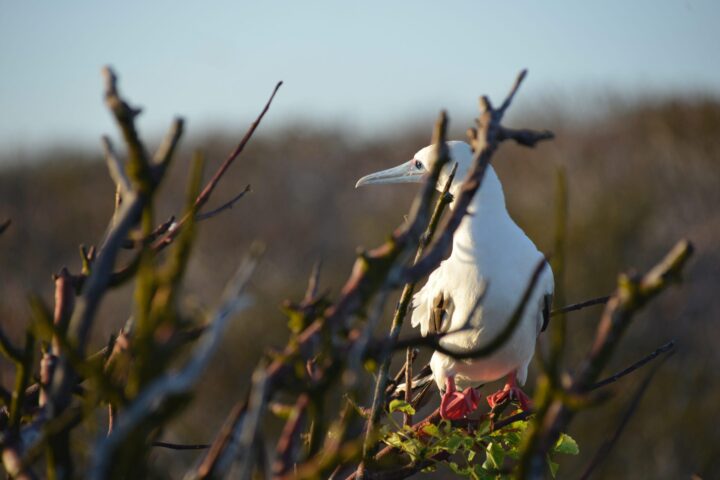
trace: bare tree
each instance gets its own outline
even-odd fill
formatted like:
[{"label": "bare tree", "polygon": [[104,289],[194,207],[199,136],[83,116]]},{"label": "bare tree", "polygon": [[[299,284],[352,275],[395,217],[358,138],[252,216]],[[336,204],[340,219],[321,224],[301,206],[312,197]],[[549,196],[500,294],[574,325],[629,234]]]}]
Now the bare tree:
[{"label": "bare tree", "polygon": [[[502,121],[527,73],[522,71],[499,108],[482,96],[476,128],[468,130],[474,154],[472,167],[455,198],[448,193],[454,170],[443,191],[435,191],[441,170],[449,160],[445,142],[448,119],[444,112],[439,116],[432,139],[437,160],[414,203],[408,219],[379,247],[360,253],[335,302],[319,291],[320,265],[312,271],[304,299],[285,304],[293,320],[291,337],[282,351],[259,360],[248,396],[238,400],[220,431],[208,444],[184,445],[160,441],[163,430],[192,399],[197,382],[221,339],[226,323],[245,305],[243,291],[263,250],[258,246],[248,253],[210,318],[202,323],[187,316],[178,305],[179,289],[185,275],[199,221],[219,215],[237,203],[249,190],[249,186],[211,210],[203,211],[220,181],[244,149],[269,108],[281,82],[237,146],[203,187],[203,155],[196,153],[189,177],[184,213],[158,223],[154,216],[155,193],[165,178],[183,132],[183,119],[176,119],[155,154],[150,156],[136,129],[134,120],[140,112],[120,96],[114,71],[105,68],[105,99],[124,139],[128,158],[121,160],[108,137],[102,139],[109,172],[115,184],[115,209],[100,247],[82,248],[79,274],[63,267],[54,278],[55,293],[53,310],[38,296],[31,298],[33,318],[22,346],[15,346],[0,328],[0,352],[15,363],[16,384],[12,392],[0,388],[0,445],[4,469],[12,478],[38,478],[37,470],[44,462],[47,478],[138,478],[152,471],[147,458],[152,448],[205,451],[186,478],[218,478],[235,471],[243,479],[255,474],[276,478],[404,478],[441,465],[473,478],[543,478],[556,469],[555,453],[577,453],[577,444],[564,432],[574,417],[606,395],[604,387],[675,351],[671,341],[623,370],[602,379],[603,372],[635,313],[679,276],[693,249],[688,241],[681,241],[645,275],[623,274],[613,295],[555,309],[551,324],[549,353],[538,355],[542,370],[533,410],[521,411],[506,403],[476,417],[458,421],[442,420],[437,409],[418,421],[417,410],[427,399],[427,388],[413,384],[413,365],[418,349],[433,349],[458,358],[479,358],[495,352],[512,335],[545,262],[539,264],[506,327],[483,348],[461,354],[443,349],[440,334],[399,338],[415,286],[441,263],[498,147],[510,140],[526,148],[553,138],[552,132],[507,128]],[[101,302],[114,288],[132,280],[136,283],[131,318],[100,352],[88,353],[88,342]],[[607,303],[585,360],[568,375],[564,357],[566,314],[588,306]],[[71,439],[77,426],[95,421],[94,413],[103,407],[108,411],[107,435],[95,440],[89,465],[75,465]],[[557,233],[553,260],[562,293],[566,204],[565,178],[559,175]],[[609,453],[652,377],[653,369],[639,388],[613,436],[588,463],[585,479]],[[403,288],[389,332],[380,334],[377,327],[390,292]],[[279,437],[270,439],[261,427],[270,410],[286,410],[287,421]],[[360,389],[368,361],[377,368],[371,397]],[[405,363],[395,375],[389,375],[393,356],[404,355]],[[120,250],[132,250],[131,261],[119,266]],[[444,208],[453,201],[455,207],[442,223]],[[331,393],[341,386],[346,395],[339,400]],[[37,375],[34,369],[37,352],[41,354]],[[0,225],[0,234],[10,225],[9,219]],[[403,413],[402,425],[394,412]],[[404,380],[403,392],[395,387]]]}]

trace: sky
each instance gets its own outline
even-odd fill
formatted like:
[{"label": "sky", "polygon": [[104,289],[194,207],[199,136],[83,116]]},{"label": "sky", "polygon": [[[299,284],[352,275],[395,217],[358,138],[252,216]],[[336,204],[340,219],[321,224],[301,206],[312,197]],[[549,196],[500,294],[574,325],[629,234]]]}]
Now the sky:
[{"label": "sky", "polygon": [[144,107],[139,127],[158,136],[176,114],[185,117],[192,132],[216,127],[241,131],[260,109],[278,79],[285,82],[263,127],[271,128],[294,122],[346,127],[360,135],[380,134],[411,122],[431,124],[441,108],[461,116],[474,110],[480,93],[500,99],[521,67],[531,72],[521,94],[527,99],[606,89],[630,95],[703,93],[720,96],[720,2],[713,0],[555,1],[519,0],[342,2],[338,1],[141,1],[105,2],[85,0],[54,2],[0,0],[0,148],[34,149],[60,142],[98,145],[100,135],[115,130],[102,102],[101,66],[111,64],[119,74],[121,90],[132,103]]}]

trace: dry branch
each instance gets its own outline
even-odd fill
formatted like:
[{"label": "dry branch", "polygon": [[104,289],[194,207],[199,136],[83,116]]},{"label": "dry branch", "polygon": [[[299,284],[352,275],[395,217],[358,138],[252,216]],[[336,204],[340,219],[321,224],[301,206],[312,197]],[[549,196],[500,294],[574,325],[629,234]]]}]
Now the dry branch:
[{"label": "dry branch", "polygon": [[241,295],[256,266],[258,253],[256,251],[239,267],[233,279],[229,282],[223,295],[222,303],[188,363],[179,372],[169,373],[160,377],[143,389],[141,393],[126,409],[124,414],[117,422],[111,434],[99,444],[95,453],[93,466],[90,472],[89,478],[102,479],[108,477],[113,466],[115,453],[136,428],[161,409],[168,399],[188,393],[195,384],[215,351],[229,319],[248,304]]},{"label": "dry branch", "polygon": [[[582,396],[591,390],[602,370],[607,365],[623,334],[637,311],[673,281],[679,279],[683,268],[693,251],[692,245],[685,239],[676,244],[666,257],[642,277],[620,276],[617,289],[607,304],[598,328],[593,346],[571,382],[568,392],[573,395]],[[518,476],[522,478],[540,479],[544,477],[546,456],[559,436],[575,415],[576,411],[564,402],[563,397],[551,397],[543,404],[539,405],[539,412],[525,445],[524,454],[519,466]]]}]

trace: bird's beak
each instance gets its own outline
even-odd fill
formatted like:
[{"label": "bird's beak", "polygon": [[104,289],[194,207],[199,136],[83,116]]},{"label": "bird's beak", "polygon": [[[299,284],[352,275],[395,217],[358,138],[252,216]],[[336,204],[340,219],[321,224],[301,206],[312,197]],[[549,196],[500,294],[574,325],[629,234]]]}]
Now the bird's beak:
[{"label": "bird's beak", "polygon": [[421,183],[425,174],[425,170],[418,170],[415,166],[415,160],[411,160],[398,166],[392,168],[367,175],[359,179],[355,186],[357,188],[363,185],[378,184],[415,183]]}]

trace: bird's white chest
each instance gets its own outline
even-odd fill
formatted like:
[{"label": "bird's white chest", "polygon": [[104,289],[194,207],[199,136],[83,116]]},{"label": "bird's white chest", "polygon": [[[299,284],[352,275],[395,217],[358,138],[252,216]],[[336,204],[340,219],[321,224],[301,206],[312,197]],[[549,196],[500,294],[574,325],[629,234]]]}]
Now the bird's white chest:
[{"label": "bird's white chest", "polygon": [[[437,277],[436,281],[427,283],[432,288],[445,288],[454,301],[450,330],[457,330],[466,325],[466,320],[470,317],[472,328],[444,337],[440,343],[448,349],[464,352],[482,347],[493,341],[506,327],[521,299],[522,295],[537,264],[543,257],[532,243],[514,223],[508,226],[510,232],[499,229],[493,233],[501,238],[489,236],[485,233],[456,236],[452,255],[432,274]],[[518,369],[518,380],[523,383],[527,374],[527,366],[534,353],[540,312],[540,298],[544,295],[539,287],[532,296],[519,323],[510,338],[498,350],[483,358],[456,361],[445,355],[436,352],[431,363],[438,384],[443,384],[446,375],[455,375],[460,384],[474,384],[493,381]],[[485,291],[480,305],[474,315],[472,310],[484,288]]]}]

